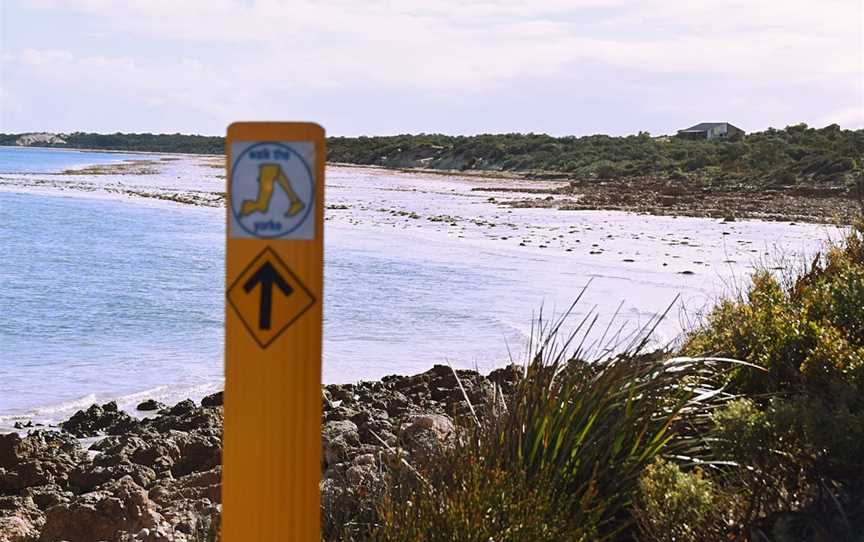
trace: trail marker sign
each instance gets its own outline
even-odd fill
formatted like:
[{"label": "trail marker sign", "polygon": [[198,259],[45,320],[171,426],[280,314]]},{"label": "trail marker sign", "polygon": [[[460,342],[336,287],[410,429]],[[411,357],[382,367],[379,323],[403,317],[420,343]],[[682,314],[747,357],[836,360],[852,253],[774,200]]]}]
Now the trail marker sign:
[{"label": "trail marker sign", "polygon": [[265,248],[238,276],[233,285],[229,286],[227,292],[228,302],[249,332],[255,339],[261,348],[265,349],[284,331],[316,303],[316,297],[287,266],[271,248]]},{"label": "trail marker sign", "polygon": [[323,278],[323,213],[325,148],[324,129],[312,123],[249,123],[229,125],[226,141],[227,182],[226,318],[222,541],[226,542],[261,541],[320,541],[320,494],[321,341]]}]

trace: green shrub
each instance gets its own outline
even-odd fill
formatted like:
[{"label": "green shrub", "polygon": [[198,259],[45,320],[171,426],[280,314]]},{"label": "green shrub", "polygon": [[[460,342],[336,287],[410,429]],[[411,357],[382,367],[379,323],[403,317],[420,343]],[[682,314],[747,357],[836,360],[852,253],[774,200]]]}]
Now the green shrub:
[{"label": "green shrub", "polygon": [[710,314],[704,327],[691,334],[684,345],[684,353],[691,355],[711,354],[741,359],[768,369],[765,373],[741,370],[734,374],[735,391],[753,395],[795,391],[808,391],[829,398],[843,390],[860,396],[864,391],[864,256],[864,229],[856,226],[842,243],[831,247],[823,257],[817,257],[791,288],[784,289],[776,277],[768,272],[757,273],[753,278],[753,284],[742,299],[724,301]]},{"label": "green shrub", "polygon": [[766,368],[764,372],[732,370],[728,390],[748,397],[730,403],[712,415],[714,428],[710,437],[716,456],[728,458],[731,466],[716,478],[747,503],[747,513],[737,521],[749,538],[785,536],[795,540],[855,540],[855,533],[864,532],[864,340],[864,229],[860,224],[852,229],[842,242],[834,244],[788,287],[782,287],[777,279],[768,273],[757,273],[749,290],[741,299],[723,302],[711,313],[704,327],[691,334],[684,346],[685,353],[732,356]]},{"label": "green shrub", "polygon": [[606,180],[613,179],[622,175],[624,171],[622,167],[609,161],[603,161],[596,165],[594,172],[597,178],[601,180]]},{"label": "green shrub", "polygon": [[742,505],[733,523],[752,540],[767,536],[777,528],[780,522],[787,537],[781,540],[853,540],[855,532],[864,532],[864,518],[861,507],[864,460],[864,416],[831,406],[821,399],[810,394],[796,394],[788,397],[774,397],[765,409],[761,409],[751,400],[734,401],[711,417],[716,425],[712,438],[717,456],[725,457],[736,467],[726,469],[716,478],[728,493],[734,493]]},{"label": "green shrub", "polygon": [[728,529],[724,515],[727,506],[726,499],[717,493],[713,483],[699,468],[685,473],[675,464],[658,459],[646,468],[639,481],[639,489],[637,501],[634,507],[634,514],[637,518],[639,528],[647,540],[658,542],[699,542],[707,540],[722,540]]}]

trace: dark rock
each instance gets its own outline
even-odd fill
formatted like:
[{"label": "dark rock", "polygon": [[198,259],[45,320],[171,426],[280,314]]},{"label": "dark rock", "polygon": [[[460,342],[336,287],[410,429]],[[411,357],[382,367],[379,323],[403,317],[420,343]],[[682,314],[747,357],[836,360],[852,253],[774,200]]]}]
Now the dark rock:
[{"label": "dark rock", "polygon": [[405,448],[415,457],[426,459],[439,454],[452,444],[455,433],[455,426],[449,417],[439,414],[428,414],[414,416],[404,427],[400,436]]},{"label": "dark rock", "polygon": [[346,461],[348,460],[352,449],[360,445],[360,440],[357,425],[350,421],[345,420],[343,421],[330,421],[325,423],[322,428],[322,457],[325,467]]},{"label": "dark rock", "polygon": [[324,420],[328,422],[333,421],[338,421],[349,420],[357,414],[356,410],[351,409],[341,406],[339,406],[324,413]]},{"label": "dark rock", "polygon": [[127,460],[122,460],[115,465],[105,466],[90,463],[80,466],[70,473],[69,480],[71,485],[77,492],[82,493],[90,492],[109,482],[128,477],[138,485],[145,488],[153,484],[157,478],[154,470],[146,466],[133,463]]},{"label": "dark rock", "polygon": [[28,497],[9,496],[0,498],[0,542],[35,542],[39,537],[39,533],[44,521],[41,512]]},{"label": "dark rock", "polygon": [[56,474],[55,463],[48,461],[31,460],[19,463],[15,470],[11,472],[6,472],[0,479],[0,491],[7,492],[16,492],[26,488],[54,483]]},{"label": "dark rock", "polygon": [[328,390],[332,401],[338,401],[346,403],[351,403],[355,402],[355,396],[354,385],[350,384],[343,385],[336,385],[328,386]]},{"label": "dark rock", "polygon": [[169,410],[168,414],[172,416],[181,416],[196,411],[197,405],[190,399],[186,399],[176,404]]},{"label": "dark rock", "polygon": [[516,385],[522,378],[523,369],[514,363],[506,367],[494,370],[487,377],[489,382],[496,384],[505,395],[509,395],[514,389]]},{"label": "dark rock", "polygon": [[24,440],[18,433],[11,433],[7,434],[0,434],[0,467],[5,468],[12,468],[16,466],[22,457],[27,457],[29,446],[22,444]]},{"label": "dark rock", "polygon": [[[356,492],[359,488],[361,496],[378,492],[383,490],[383,475],[381,469],[374,464],[354,464],[346,470],[346,479],[353,487]],[[370,455],[365,453],[364,457]]]},{"label": "dark rock", "polygon": [[14,468],[23,461],[34,460],[66,459],[70,461],[82,453],[80,445],[76,439],[69,435],[53,431],[37,430],[22,438],[18,433],[0,434],[0,467],[10,469]]},{"label": "dark rock", "polygon": [[[148,466],[159,472],[170,471],[174,464],[181,458],[182,454],[178,438],[168,435],[147,442],[144,446],[136,447],[131,453],[130,457],[136,463]],[[184,438],[186,434],[181,434]]]},{"label": "dark rock", "polygon": [[201,402],[202,407],[210,407],[223,406],[224,392],[220,391],[213,394],[204,397]]},{"label": "dark rock", "polygon": [[166,408],[166,405],[160,402],[153,399],[147,399],[137,405],[137,410],[142,411],[148,412],[153,411],[158,411]]},{"label": "dark rock", "polygon": [[220,437],[194,434],[180,442],[180,456],[175,462],[171,470],[173,476],[180,476],[204,470],[209,470],[221,465],[222,455],[222,445]]},{"label": "dark rock", "polygon": [[149,497],[155,502],[162,506],[169,507],[173,503],[181,499],[205,499],[214,503],[221,503],[221,466],[207,471],[197,472],[178,479],[173,478],[160,480],[149,490]]},{"label": "dark rock", "polygon": [[402,416],[409,412],[411,404],[411,402],[405,395],[398,391],[393,391],[390,395],[389,399],[386,403],[386,409],[389,416],[394,417]]},{"label": "dark rock", "polygon": [[93,405],[85,411],[80,410],[68,420],[60,424],[64,430],[79,438],[95,436],[103,434],[115,435],[128,432],[138,424],[136,420],[126,413],[118,410],[115,402],[110,402],[101,406]]},{"label": "dark rock", "polygon": [[[221,467],[212,470],[192,474],[178,479],[167,478],[159,481],[149,492],[149,498],[157,505],[166,525],[173,531],[186,534],[207,533],[213,524],[218,525],[221,499]],[[191,540],[206,540],[203,536],[189,538]]]},{"label": "dark rock", "polygon": [[143,429],[151,429],[163,433],[173,430],[178,431],[205,431],[211,434],[221,435],[223,419],[222,409],[214,408],[201,408],[189,399],[176,405],[159,417],[142,420],[141,424]]},{"label": "dark rock", "polygon": [[389,421],[378,419],[370,419],[358,427],[358,435],[361,443],[366,444],[370,444],[378,446],[382,445],[382,440],[389,444],[388,439],[393,435],[392,430],[392,425]]},{"label": "dark rock", "polygon": [[146,491],[135,483],[130,477],[126,476],[97,491],[81,495],[71,502],[58,505],[48,510],[39,541],[45,542],[63,541],[74,542],[89,542],[105,540],[112,541],[119,540],[122,533],[136,533],[144,529],[156,529],[163,520],[149,499]]},{"label": "dark rock", "polygon": [[76,439],[66,434],[39,430],[35,431],[23,438],[16,433],[0,435],[0,494],[17,493],[24,489],[31,487],[55,484],[63,488],[67,486],[68,474],[83,457],[83,453]]},{"label": "dark rock", "polygon": [[148,446],[149,440],[138,434],[131,433],[126,435],[110,436],[95,443],[90,448],[91,451],[97,451],[102,452],[93,460],[96,464],[104,466],[114,466],[125,460],[128,460],[135,450]]},{"label": "dark rock", "polygon": [[31,499],[40,510],[44,511],[54,506],[67,502],[75,496],[71,491],[67,491],[57,485],[44,485],[46,486],[31,487],[26,489],[22,492],[22,496],[27,499]]}]

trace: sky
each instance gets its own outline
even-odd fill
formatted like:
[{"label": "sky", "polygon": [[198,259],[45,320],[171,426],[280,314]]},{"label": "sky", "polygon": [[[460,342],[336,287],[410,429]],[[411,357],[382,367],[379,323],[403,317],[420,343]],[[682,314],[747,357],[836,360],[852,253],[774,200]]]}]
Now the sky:
[{"label": "sky", "polygon": [[332,135],[381,135],[403,133],[440,133],[457,134],[529,132],[559,135],[666,133],[703,121],[728,121],[748,131],[801,123],[819,127],[836,122],[845,128],[864,128],[864,0],[483,0],[474,2],[450,0],[320,0],[316,2],[273,0],[0,0],[0,132],[141,132],[223,134],[229,123],[244,120],[305,120],[318,122]]}]

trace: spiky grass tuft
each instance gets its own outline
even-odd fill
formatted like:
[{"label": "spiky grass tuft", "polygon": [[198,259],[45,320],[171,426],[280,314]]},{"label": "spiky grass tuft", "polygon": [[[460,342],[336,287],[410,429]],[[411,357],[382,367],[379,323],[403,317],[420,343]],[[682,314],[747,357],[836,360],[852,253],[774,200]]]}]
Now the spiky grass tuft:
[{"label": "spiky grass tuft", "polygon": [[607,540],[633,527],[630,509],[638,494],[640,475],[657,457],[664,456],[682,463],[714,464],[712,449],[706,437],[713,412],[734,397],[723,389],[723,371],[743,363],[728,359],[681,357],[670,358],[665,352],[642,353],[656,322],[643,328],[643,336],[632,338],[629,349],[599,362],[578,357],[596,318],[584,317],[573,333],[562,337],[562,327],[571,314],[573,307],[560,318],[549,322],[538,319],[531,335],[531,354],[524,368],[524,377],[506,402],[506,408],[495,409],[468,427],[458,445],[426,465],[415,465],[429,483],[395,488],[380,508],[381,523],[374,535],[377,540]]}]

